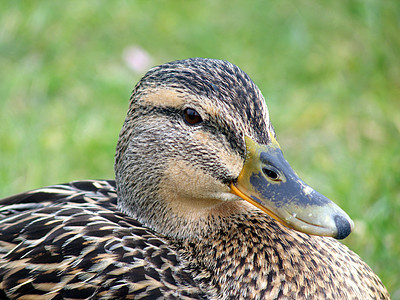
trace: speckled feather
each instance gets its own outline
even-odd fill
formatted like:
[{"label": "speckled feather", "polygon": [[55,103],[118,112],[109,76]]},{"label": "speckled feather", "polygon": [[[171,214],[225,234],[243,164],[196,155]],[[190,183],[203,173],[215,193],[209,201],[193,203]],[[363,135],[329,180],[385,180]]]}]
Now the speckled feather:
[{"label": "speckled feather", "polygon": [[370,268],[345,246],[331,238],[311,237],[280,226],[267,216],[257,211],[232,217],[220,231],[212,233],[208,239],[188,242],[175,241],[159,235],[135,220],[118,211],[114,181],[78,181],[31,191],[1,200],[0,243],[0,288],[9,298],[30,299],[35,297],[43,299],[56,299],[60,298],[83,299],[94,297],[101,299],[130,298],[152,298],[206,299],[225,298],[224,294],[234,298],[253,299],[295,298],[310,299],[384,299],[388,296],[380,281]]},{"label": "speckled feather", "polygon": [[[131,97],[129,110],[118,141],[115,164],[116,181],[80,181],[39,189],[0,200],[0,298],[23,299],[84,299],[88,298],[105,299],[297,299],[388,299],[389,295],[380,280],[358,256],[335,239],[323,237],[311,236],[286,228],[247,202],[228,197],[229,183],[236,180],[244,163],[246,153],[244,136],[248,136],[259,143],[268,144],[274,132],[262,94],[246,73],[228,62],[208,59],[190,59],[165,64],[151,69],[136,86]],[[187,126],[182,118],[185,107],[196,108],[203,120],[201,126]]]},{"label": "speckled feather", "polygon": [[45,188],[3,199],[0,204],[6,208],[1,209],[0,234],[0,288],[9,298],[31,299],[35,296],[42,299],[74,298],[83,300],[94,296],[101,299],[120,298],[165,298],[200,299],[206,297],[194,281],[192,275],[186,271],[176,251],[170,247],[168,242],[135,220],[117,211],[115,185],[114,181],[79,181]]}]

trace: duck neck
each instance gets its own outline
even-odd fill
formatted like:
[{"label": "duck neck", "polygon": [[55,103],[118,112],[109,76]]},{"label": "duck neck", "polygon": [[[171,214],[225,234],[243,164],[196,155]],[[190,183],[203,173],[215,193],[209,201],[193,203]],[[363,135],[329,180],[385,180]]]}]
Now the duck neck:
[{"label": "duck neck", "polygon": [[217,297],[223,298],[227,297],[251,299],[255,299],[276,285],[272,285],[272,280],[280,280],[285,276],[283,271],[284,257],[278,250],[284,251],[285,237],[290,234],[285,228],[278,224],[268,216],[254,209],[249,211],[245,211],[226,217],[220,217],[216,223],[204,225],[206,229],[200,236],[184,239],[175,239],[171,242],[176,246],[181,256],[187,264],[189,270],[193,273],[195,278],[199,278],[204,287],[214,286]]},{"label": "duck neck", "polygon": [[237,201],[223,201],[214,199],[198,201],[191,201],[192,205],[188,205],[187,199],[180,201],[176,198],[175,201],[165,201],[162,199],[157,199],[158,193],[150,195],[137,195],[128,192],[125,196],[122,191],[118,191],[119,199],[119,208],[123,212],[139,221],[149,228],[171,240],[193,242],[204,239],[211,235],[224,229],[227,221],[234,215],[241,215],[250,210],[254,210],[255,208],[243,200]]}]

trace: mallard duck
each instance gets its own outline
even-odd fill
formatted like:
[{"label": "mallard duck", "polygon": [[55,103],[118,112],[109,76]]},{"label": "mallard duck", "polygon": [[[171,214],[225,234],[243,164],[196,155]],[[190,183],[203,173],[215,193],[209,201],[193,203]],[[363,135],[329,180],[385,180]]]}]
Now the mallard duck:
[{"label": "mallard duck", "polygon": [[118,140],[115,159],[115,181],[79,181],[47,187],[5,198],[0,201],[0,288],[4,298],[32,299],[91,298],[101,299],[132,298],[230,299],[388,299],[389,295],[379,278],[356,254],[336,240],[349,236],[354,224],[346,213],[335,204],[303,182],[295,173],[284,158],[271,123],[263,95],[246,73],[227,61],[195,58],[167,63],[153,68],[137,84],[131,96],[129,109]]}]

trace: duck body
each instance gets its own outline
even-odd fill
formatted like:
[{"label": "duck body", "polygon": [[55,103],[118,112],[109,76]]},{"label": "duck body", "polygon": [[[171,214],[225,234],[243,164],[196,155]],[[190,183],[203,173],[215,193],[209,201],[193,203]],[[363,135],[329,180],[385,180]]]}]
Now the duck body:
[{"label": "duck body", "polygon": [[117,147],[115,166],[116,181],[77,181],[30,191],[0,200],[0,297],[13,299],[248,299],[388,299],[389,295],[380,280],[358,256],[332,237],[345,238],[353,227],[352,221],[340,208],[301,181],[283,158],[261,92],[244,72],[228,62],[205,59],[190,59],[166,64],[150,70],[135,88]]},{"label": "duck body", "polygon": [[52,186],[3,199],[1,203],[10,209],[2,212],[2,223],[0,227],[1,244],[0,275],[0,285],[4,298],[17,299],[119,299],[162,298],[168,296],[179,298],[186,296],[200,299],[205,297],[183,265],[178,264],[179,260],[177,252],[173,250],[165,239],[135,220],[118,211],[116,194],[114,181],[81,181],[60,185]]},{"label": "duck body", "polygon": [[203,237],[190,240],[176,240],[160,235],[118,210],[115,181],[80,181],[67,184],[52,186],[3,199],[0,204],[10,209],[1,211],[0,243],[0,285],[5,297],[27,299],[85,299],[89,298],[108,299],[172,298],[187,299],[323,299],[388,299],[389,297],[380,280],[366,264],[354,253],[334,238],[311,236],[288,229],[257,210],[232,216],[216,231],[215,224],[205,231]]}]

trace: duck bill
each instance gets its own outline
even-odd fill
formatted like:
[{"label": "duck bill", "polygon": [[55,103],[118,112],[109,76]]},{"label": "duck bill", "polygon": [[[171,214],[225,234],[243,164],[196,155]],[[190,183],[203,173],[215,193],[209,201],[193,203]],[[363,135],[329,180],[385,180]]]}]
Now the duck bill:
[{"label": "duck bill", "polygon": [[333,202],[304,183],[295,173],[283,156],[280,146],[271,133],[272,141],[269,145],[260,145],[248,137],[245,137],[246,145],[246,158],[244,166],[236,182],[231,184],[231,192],[237,195],[260,209],[282,224],[288,227],[308,234],[333,237],[338,239],[342,239],[348,236],[352,231],[354,224],[347,214]]}]

